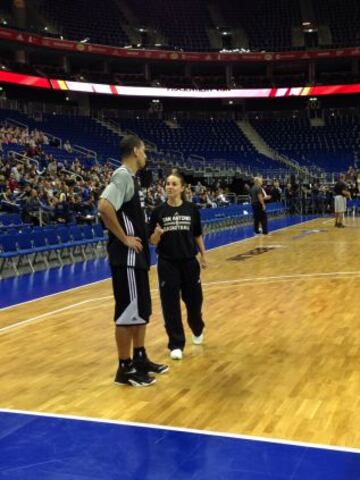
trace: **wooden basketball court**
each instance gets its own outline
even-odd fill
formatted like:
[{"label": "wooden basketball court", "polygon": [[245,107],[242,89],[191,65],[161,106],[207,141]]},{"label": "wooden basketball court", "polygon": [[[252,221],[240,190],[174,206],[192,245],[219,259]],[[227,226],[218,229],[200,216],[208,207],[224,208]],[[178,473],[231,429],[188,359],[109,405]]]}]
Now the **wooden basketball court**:
[{"label": "wooden basketball court", "polygon": [[117,387],[112,382],[117,363],[113,338],[113,298],[109,280],[7,309],[0,314],[0,408],[25,410],[140,422],[353,447],[360,447],[360,220],[349,218],[347,229],[335,229],[331,220],[318,219],[279,231],[267,238],[257,237],[208,252],[209,267],[202,276],[205,299],[204,316],[207,325],[204,346],[193,346],[189,340],[183,360],[177,363],[169,359],[156,284],[156,271],[152,268],[153,316],[148,329],[147,349],[153,361],[169,362],[170,372],[160,377],[155,385],[147,389]]}]

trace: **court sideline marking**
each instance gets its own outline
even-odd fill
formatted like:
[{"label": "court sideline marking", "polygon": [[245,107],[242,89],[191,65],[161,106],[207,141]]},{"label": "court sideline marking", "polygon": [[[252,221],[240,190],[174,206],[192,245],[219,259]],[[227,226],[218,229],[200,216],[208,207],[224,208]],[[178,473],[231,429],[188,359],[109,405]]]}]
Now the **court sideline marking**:
[{"label": "court sideline marking", "polygon": [[336,446],[316,443],[310,443],[266,437],[245,435],[232,433],[209,431],[211,430],[203,430],[188,428],[160,425],[149,423],[145,423],[107,419],[102,418],[60,414],[31,411],[16,410],[0,408],[0,413],[16,414],[42,417],[63,419],[76,421],[89,422],[129,427],[155,429],[194,434],[217,437],[221,437],[249,441],[253,441],[283,445],[288,445],[298,447],[310,448],[349,453],[360,454],[360,449],[349,447]]}]

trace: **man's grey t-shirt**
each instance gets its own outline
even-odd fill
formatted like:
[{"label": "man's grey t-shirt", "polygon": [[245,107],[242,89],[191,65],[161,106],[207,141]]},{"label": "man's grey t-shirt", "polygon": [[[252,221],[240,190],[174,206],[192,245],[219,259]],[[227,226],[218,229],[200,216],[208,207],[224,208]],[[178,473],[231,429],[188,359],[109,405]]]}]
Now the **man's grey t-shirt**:
[{"label": "man's grey t-shirt", "polygon": [[115,234],[109,229],[108,252],[110,264],[115,267],[132,268],[145,270],[149,270],[150,260],[150,255],[148,245],[148,238],[144,213],[141,207],[138,191],[138,185],[131,171],[123,165],[113,173],[110,183],[101,194],[100,198],[105,199],[114,207],[119,224],[121,228],[127,236],[137,237],[141,239],[143,248],[141,252],[137,252],[133,249],[128,247],[117,238]]},{"label": "man's grey t-shirt", "polygon": [[258,197],[259,193],[263,195],[263,191],[261,187],[259,186],[254,185],[251,189],[250,191],[251,203],[254,204],[260,204]]},{"label": "man's grey t-shirt", "polygon": [[124,166],[122,166],[114,171],[110,182],[103,192],[100,197],[101,198],[105,199],[111,203],[116,211],[118,211],[124,203],[130,201],[134,194],[134,183],[131,171]]}]

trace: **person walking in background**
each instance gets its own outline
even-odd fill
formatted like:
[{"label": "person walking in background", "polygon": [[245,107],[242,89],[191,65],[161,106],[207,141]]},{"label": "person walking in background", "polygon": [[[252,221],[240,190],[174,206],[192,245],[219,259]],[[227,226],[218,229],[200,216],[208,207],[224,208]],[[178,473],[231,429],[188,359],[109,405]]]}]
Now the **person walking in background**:
[{"label": "person walking in background", "polygon": [[267,195],[265,191],[262,187],[263,181],[261,177],[254,177],[254,184],[250,191],[251,202],[253,210],[254,228],[255,234],[260,234],[260,226],[264,235],[268,235],[268,225],[266,209],[265,200],[272,198]]},{"label": "person walking in background", "polygon": [[[122,161],[122,165],[113,173],[110,184],[104,190],[99,201],[98,210],[109,232],[108,250],[115,301],[115,335],[119,359],[119,363],[114,382],[121,385],[148,386],[154,383],[156,379],[150,375],[165,373],[168,369],[167,365],[157,364],[150,361],[145,350],[145,337],[146,327],[151,315],[151,301],[148,272],[150,267],[150,258],[144,210],[142,210],[139,197],[139,187],[135,175],[137,171],[146,165],[146,156],[144,143],[137,137],[132,135],[123,138],[120,146]],[[131,359],[131,346],[133,346],[133,355]]]},{"label": "person walking in background", "polygon": [[151,243],[157,246],[158,260],[158,272],[160,295],[166,331],[168,335],[168,347],[170,351],[170,357],[174,360],[179,360],[183,358],[183,351],[186,343],[184,329],[181,316],[180,295],[186,306],[188,323],[192,332],[192,340],[195,345],[203,344],[204,334],[203,335],[204,325],[202,314],[203,295],[200,277],[200,266],[196,256],[199,250],[201,267],[206,268],[206,257],[199,210],[194,204],[185,200],[185,185],[184,178],[176,169],[166,178],[166,187],[167,201],[155,209],[152,214],[149,225],[149,234]]},{"label": "person walking in background", "polygon": [[346,211],[346,199],[352,197],[345,182],[345,175],[341,174],[338,181],[335,185],[334,188],[335,197],[334,198],[335,222],[335,227],[340,228],[345,228],[344,221],[344,215]]}]

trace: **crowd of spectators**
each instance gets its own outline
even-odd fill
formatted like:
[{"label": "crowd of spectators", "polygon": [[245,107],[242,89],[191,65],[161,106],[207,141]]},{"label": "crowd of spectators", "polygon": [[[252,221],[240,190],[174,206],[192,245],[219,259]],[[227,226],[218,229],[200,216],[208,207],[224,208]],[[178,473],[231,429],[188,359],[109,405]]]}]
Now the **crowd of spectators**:
[{"label": "crowd of spectators", "polygon": [[[185,197],[187,201],[194,203],[200,208],[212,208],[226,206],[235,201],[235,196],[230,192],[229,187],[223,188],[218,182],[211,186],[207,186],[199,181],[194,185],[187,184],[185,191]],[[159,180],[153,183],[149,188],[144,190],[144,205],[148,216],[154,208],[166,200],[165,186],[165,180]]]},{"label": "crowd of spectators", "polygon": [[[110,180],[114,167],[107,163],[101,165],[96,163],[90,168],[85,168],[81,160],[73,156],[72,161],[57,160],[53,155],[44,153],[43,146],[49,144],[49,138],[42,132],[36,130],[30,131],[18,127],[4,126],[0,128],[0,150],[7,144],[18,144],[24,146],[23,153],[27,154],[23,161],[18,161],[14,155],[0,151],[0,208],[4,211],[20,211],[24,222],[36,224],[43,223],[78,223],[93,222],[96,218],[96,209],[99,196]],[[333,190],[331,185],[318,182],[311,183],[299,181],[293,177],[285,180],[273,179],[264,183],[264,187],[272,202],[285,201],[291,213],[296,213],[300,209],[308,213],[331,213],[333,206]],[[185,191],[186,199],[194,203],[200,208],[224,207],[237,201],[239,197],[230,191],[230,187],[214,180],[210,185],[199,181],[194,185],[188,184]],[[165,178],[159,178],[148,187],[142,189],[143,206],[149,216],[154,208],[165,200]],[[345,177],[353,199],[359,197],[360,172],[350,167]],[[251,185],[244,182],[242,201],[246,201],[246,197]],[[66,152],[72,153],[71,145],[67,140],[63,146]]]},{"label": "crowd of spectators", "polygon": [[[290,213],[297,213],[328,214],[333,212],[334,204],[334,192],[333,185],[319,180],[315,180],[311,182],[291,177],[289,179],[281,182],[275,180],[267,185],[265,185],[265,190],[267,195],[271,196],[272,201],[278,201],[283,200],[288,208]],[[351,194],[351,198],[355,199],[360,198],[360,171],[351,166],[346,173],[346,181],[347,187]]]},{"label": "crowd of spectators", "polygon": [[[6,211],[20,211],[25,222],[36,224],[43,223],[65,223],[90,221],[95,219],[97,201],[102,188],[110,179],[113,170],[107,165],[103,166],[95,165],[91,168],[84,168],[81,160],[75,157],[71,159],[58,161],[52,154],[47,154],[42,147],[50,143],[45,133],[36,130],[32,131],[18,127],[6,126],[1,126],[0,133],[0,198],[1,208]],[[16,144],[24,146],[22,152],[25,156],[21,162],[13,154],[4,152],[4,145]],[[71,154],[72,148],[69,142],[65,142],[64,150]]]}]

